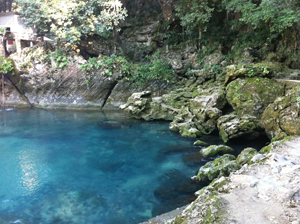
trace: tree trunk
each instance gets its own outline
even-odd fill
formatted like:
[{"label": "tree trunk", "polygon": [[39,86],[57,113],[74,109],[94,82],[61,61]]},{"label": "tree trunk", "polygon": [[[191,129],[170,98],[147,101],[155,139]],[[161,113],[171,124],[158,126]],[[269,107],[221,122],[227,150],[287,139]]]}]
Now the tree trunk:
[{"label": "tree trunk", "polygon": [[199,49],[201,49],[201,45],[202,35],[202,30],[200,25],[199,24],[198,31],[198,36],[199,34],[198,42],[199,40],[198,45]]}]

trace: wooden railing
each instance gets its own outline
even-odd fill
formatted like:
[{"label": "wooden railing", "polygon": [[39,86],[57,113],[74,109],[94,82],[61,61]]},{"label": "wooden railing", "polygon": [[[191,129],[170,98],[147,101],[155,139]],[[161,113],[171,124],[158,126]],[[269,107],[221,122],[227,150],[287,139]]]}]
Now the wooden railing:
[{"label": "wooden railing", "polygon": [[13,4],[14,0],[0,0],[0,13],[3,12],[11,12],[12,10],[12,2]]}]

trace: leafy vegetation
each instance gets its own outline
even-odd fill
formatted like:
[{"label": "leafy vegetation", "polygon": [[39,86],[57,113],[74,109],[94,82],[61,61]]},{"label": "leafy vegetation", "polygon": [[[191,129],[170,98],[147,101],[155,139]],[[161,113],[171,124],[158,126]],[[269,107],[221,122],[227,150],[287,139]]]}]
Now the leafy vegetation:
[{"label": "leafy vegetation", "polygon": [[165,58],[160,58],[159,56],[160,52],[158,51],[153,56],[146,56],[150,62],[146,62],[138,64],[133,64],[127,61],[124,56],[118,56],[113,54],[110,56],[104,56],[97,58],[90,58],[86,63],[78,66],[83,70],[87,76],[94,73],[96,69],[97,70],[101,70],[102,75],[106,75],[111,76],[114,74],[118,74],[126,78],[125,79],[134,83],[137,85],[142,85],[150,79],[156,79],[165,80],[168,82],[174,81],[175,77],[175,73],[174,71],[167,62]]},{"label": "leafy vegetation", "polygon": [[160,57],[160,51],[157,51],[156,53],[151,56],[147,56],[147,59],[150,60],[150,63],[142,63],[138,65],[132,65],[130,70],[130,74],[126,77],[127,80],[132,81],[136,84],[141,85],[148,81],[146,80],[155,79],[164,80],[168,82],[172,82],[176,79],[175,72],[170,66],[164,57]]},{"label": "leafy vegetation", "polygon": [[79,66],[81,69],[87,73],[92,73],[96,69],[101,69],[102,73],[102,75],[113,75],[114,73],[118,73],[122,75],[129,73],[130,69],[130,65],[128,61],[122,56],[117,56],[113,54],[110,56],[105,56],[98,58],[89,58],[89,59],[86,64],[83,64]]},{"label": "leafy vegetation", "polygon": [[52,34],[73,44],[78,44],[81,38],[91,35],[97,34],[103,36],[107,35],[108,31],[113,29],[118,30],[119,20],[124,20],[127,15],[127,11],[122,7],[122,3],[118,0],[91,0],[87,1],[67,0],[52,0],[54,1],[46,0],[17,0],[18,6],[18,10],[24,19],[25,25],[30,26],[34,25],[38,28],[38,33],[45,34]]},{"label": "leafy vegetation", "polygon": [[14,73],[13,69],[14,71],[13,62],[9,59],[7,59],[3,56],[1,56],[0,59],[0,74],[4,74],[4,75],[12,71],[13,73],[14,75]]},{"label": "leafy vegetation", "polygon": [[[270,1],[256,0],[224,0],[220,1],[212,0],[179,0],[175,7],[178,18],[188,38],[198,42],[199,49],[202,55],[202,46],[207,46],[208,42],[214,42],[223,46],[225,50],[225,54],[232,52],[232,56],[247,47],[259,47],[263,51],[274,50],[274,46],[283,47],[289,44],[294,46],[293,50],[286,49],[290,51],[290,56],[295,62],[300,57],[294,53],[298,50],[297,40],[299,38],[297,25],[300,20],[300,2],[297,0],[274,0]],[[278,44],[279,40],[283,40],[283,44]]]}]

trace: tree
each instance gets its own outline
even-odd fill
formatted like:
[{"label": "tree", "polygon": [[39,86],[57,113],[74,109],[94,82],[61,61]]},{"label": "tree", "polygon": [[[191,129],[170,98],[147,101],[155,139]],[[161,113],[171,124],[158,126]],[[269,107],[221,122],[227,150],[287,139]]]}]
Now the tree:
[{"label": "tree", "polygon": [[3,12],[9,11],[10,13],[12,10],[12,6],[13,0],[0,0],[0,13]]},{"label": "tree", "polygon": [[252,26],[255,29],[262,26],[267,26],[271,34],[281,34],[287,29],[291,27],[296,23],[300,21],[300,4],[299,0],[258,0],[254,1],[246,0],[222,0],[227,10],[242,14],[240,21]]},{"label": "tree", "polygon": [[82,0],[16,0],[18,4],[20,13],[23,18],[25,25],[30,26],[35,25],[39,33],[47,34],[52,33],[56,35],[57,37],[65,40],[73,44],[79,43],[80,39],[87,36],[96,34],[99,35],[105,35],[108,31],[113,29],[118,26],[120,20],[124,20],[127,15],[127,11],[122,7],[122,3],[118,0],[88,0],[90,1]]},{"label": "tree", "polygon": [[215,8],[215,1],[217,0],[180,0],[178,4],[174,5],[177,12],[177,17],[178,15],[181,20],[181,25],[186,28],[187,32],[192,32],[197,29],[198,33],[199,45],[202,38],[202,33],[206,31],[207,25],[207,24],[212,16],[212,14]]}]

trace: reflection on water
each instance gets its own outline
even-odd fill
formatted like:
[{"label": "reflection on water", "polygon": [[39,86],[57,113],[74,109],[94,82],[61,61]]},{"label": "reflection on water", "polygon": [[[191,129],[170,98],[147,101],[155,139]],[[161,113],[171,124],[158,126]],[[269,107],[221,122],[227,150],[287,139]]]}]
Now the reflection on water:
[{"label": "reflection on water", "polygon": [[25,188],[25,192],[29,194],[36,190],[39,185],[40,180],[39,177],[36,163],[38,162],[38,158],[35,157],[35,155],[34,151],[29,149],[25,149],[19,153],[18,160],[19,160],[19,164],[18,164],[21,168],[21,187]]}]

